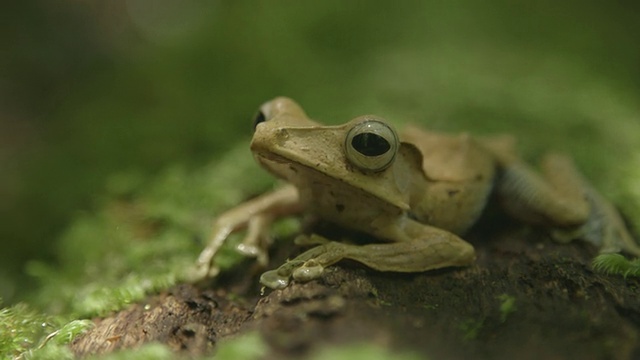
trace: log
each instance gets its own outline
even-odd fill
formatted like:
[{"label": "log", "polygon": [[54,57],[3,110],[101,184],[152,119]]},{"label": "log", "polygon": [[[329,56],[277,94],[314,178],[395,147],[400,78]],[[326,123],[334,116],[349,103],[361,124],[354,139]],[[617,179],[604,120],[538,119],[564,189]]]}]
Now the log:
[{"label": "log", "polygon": [[[95,319],[96,327],[75,340],[71,346],[76,355],[82,356],[138,346],[149,341],[163,342],[177,352],[194,356],[211,353],[221,341],[251,331],[258,331],[268,346],[270,358],[305,356],[330,345],[341,345],[365,342],[398,351],[407,351],[435,359],[640,359],[640,282],[636,279],[600,274],[593,271],[590,264],[597,250],[585,243],[555,244],[541,231],[498,220],[479,226],[466,237],[474,244],[478,257],[474,265],[464,268],[453,268],[414,274],[384,273],[374,271],[354,262],[344,261],[327,269],[322,278],[306,283],[295,283],[282,290],[268,291],[262,296],[257,281],[258,274],[247,262],[208,286],[180,285],[104,319]],[[279,242],[271,267],[277,267],[286,257],[301,251],[289,243]]]}]

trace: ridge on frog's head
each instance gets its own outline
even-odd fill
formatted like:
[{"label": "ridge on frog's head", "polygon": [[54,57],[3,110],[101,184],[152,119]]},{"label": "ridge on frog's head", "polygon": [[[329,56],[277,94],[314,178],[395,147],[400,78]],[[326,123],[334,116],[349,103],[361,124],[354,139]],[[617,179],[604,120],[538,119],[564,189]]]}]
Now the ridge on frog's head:
[{"label": "ridge on frog's head", "polygon": [[284,118],[288,122],[294,121],[296,119],[308,119],[308,117],[304,111],[296,102],[289,98],[285,97],[278,97],[261,105],[257,113],[254,118],[253,124],[255,128],[258,124],[268,120],[270,121],[274,119]]},{"label": "ridge on frog's head", "polygon": [[255,119],[255,130],[251,145],[252,151],[259,162],[271,172],[300,187],[321,182],[328,192],[333,187],[359,189],[399,208],[409,209],[408,200],[411,184],[411,177],[406,177],[407,171],[419,169],[420,159],[415,157],[417,152],[402,145],[395,130],[382,119],[373,115],[360,116],[343,125],[326,126],[309,119],[300,106],[289,98],[279,97],[262,105]]}]

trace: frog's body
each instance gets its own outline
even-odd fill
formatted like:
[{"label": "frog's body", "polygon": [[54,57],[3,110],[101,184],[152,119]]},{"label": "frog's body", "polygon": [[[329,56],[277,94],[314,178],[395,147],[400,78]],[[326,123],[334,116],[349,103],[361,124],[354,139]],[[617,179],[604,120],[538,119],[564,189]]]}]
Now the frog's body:
[{"label": "frog's body", "polygon": [[414,272],[449,266],[467,265],[475,259],[473,247],[459,237],[477,221],[491,193],[496,190],[509,214],[523,221],[548,227],[559,240],[581,237],[600,245],[602,251],[617,251],[621,249],[640,254],[640,249],[627,232],[615,209],[586,184],[567,157],[556,155],[546,156],[542,164],[544,179],[515,156],[511,137],[477,140],[465,134],[456,136],[426,131],[410,126],[399,136],[383,120],[371,115],[359,117],[341,126],[324,126],[309,119],[296,103],[286,98],[276,98],[261,107],[251,148],[258,162],[274,174],[288,181],[290,185],[250,201],[222,215],[216,222],[212,241],[199,258],[199,272],[216,273],[211,259],[230,232],[248,226],[247,237],[239,249],[266,263],[265,229],[275,216],[305,211],[328,221],[375,236],[383,242],[364,245],[354,245],[331,241],[314,235],[302,242],[318,245],[277,269],[263,274],[261,280],[264,285],[274,288],[285,287],[291,277],[303,281],[319,277],[324,268],[344,258],[350,258],[382,271]]}]

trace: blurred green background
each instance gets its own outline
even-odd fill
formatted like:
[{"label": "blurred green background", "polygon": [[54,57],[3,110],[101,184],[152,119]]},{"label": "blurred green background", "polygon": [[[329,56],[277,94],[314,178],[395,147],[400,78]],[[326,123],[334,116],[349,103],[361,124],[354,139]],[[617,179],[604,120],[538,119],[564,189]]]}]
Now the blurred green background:
[{"label": "blurred green background", "polygon": [[339,123],[364,113],[377,113],[396,123],[419,122],[431,128],[478,133],[510,132],[519,136],[525,155],[532,158],[549,148],[571,152],[582,169],[604,193],[620,203],[633,217],[640,214],[640,149],[640,5],[634,2],[538,1],[534,2],[453,0],[449,1],[169,1],[165,0],[35,1],[4,4],[1,26],[2,54],[0,61],[0,295],[8,304],[26,294],[33,284],[23,270],[28,259],[56,262],[56,238],[76,216],[93,211],[105,190],[106,180],[115,173],[134,172],[149,177],[175,163],[195,169],[216,159],[239,140],[251,137],[250,118],[261,102],[278,95],[292,96],[315,118],[327,123]]}]

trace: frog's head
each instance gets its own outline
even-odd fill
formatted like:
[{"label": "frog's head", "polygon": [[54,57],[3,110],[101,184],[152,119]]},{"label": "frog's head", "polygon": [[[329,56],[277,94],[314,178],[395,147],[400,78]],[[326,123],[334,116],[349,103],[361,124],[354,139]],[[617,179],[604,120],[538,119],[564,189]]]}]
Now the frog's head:
[{"label": "frog's head", "polygon": [[308,118],[300,106],[291,99],[279,97],[262,105],[255,119],[255,131],[251,145],[252,151],[259,162],[271,172],[299,186],[310,186],[322,177],[324,186],[348,186],[359,189],[403,209],[408,209],[408,199],[414,168],[419,169],[419,159],[415,157],[416,152],[404,147],[394,129],[383,120],[373,115],[360,116],[345,124],[334,126],[324,126]]}]

